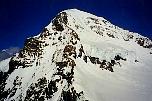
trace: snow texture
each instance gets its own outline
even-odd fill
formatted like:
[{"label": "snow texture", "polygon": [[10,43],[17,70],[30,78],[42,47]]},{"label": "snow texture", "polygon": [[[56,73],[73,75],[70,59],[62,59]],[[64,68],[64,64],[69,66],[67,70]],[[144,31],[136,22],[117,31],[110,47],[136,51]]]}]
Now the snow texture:
[{"label": "snow texture", "polygon": [[61,12],[56,16],[48,26],[38,35],[32,38],[28,38],[25,42],[24,48],[15,56],[10,59],[5,60],[0,63],[0,71],[6,74],[5,75],[1,74],[4,79],[1,83],[1,95],[0,100],[9,101],[13,100],[18,101],[78,101],[152,101],[152,41],[145,37],[144,37],[137,33],[130,32],[114,25],[105,19],[76,9],[70,9]]}]

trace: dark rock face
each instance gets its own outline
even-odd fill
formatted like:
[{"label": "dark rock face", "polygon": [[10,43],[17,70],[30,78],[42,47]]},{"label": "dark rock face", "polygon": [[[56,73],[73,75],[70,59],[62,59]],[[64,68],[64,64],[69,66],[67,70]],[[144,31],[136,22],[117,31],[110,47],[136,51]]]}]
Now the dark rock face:
[{"label": "dark rock face", "polygon": [[[13,83],[13,87],[12,88],[5,91],[4,90],[6,83],[5,83],[9,75],[13,72],[14,72],[15,69],[21,68],[25,68],[31,66],[32,66],[32,64],[35,60],[34,61],[35,57],[36,57],[40,58],[41,54],[42,56],[43,47],[44,47],[48,46],[42,41],[41,41],[37,38],[30,38],[26,40],[24,45],[25,45],[23,49],[19,51],[19,55],[15,57],[12,57],[9,63],[9,70],[6,72],[0,72],[0,101],[2,101],[8,97],[10,98],[14,96],[16,92],[17,89],[19,89],[18,86],[20,86],[22,82],[20,82],[21,78],[17,76]],[[47,33],[47,29],[46,29],[42,32],[44,36],[44,38]],[[20,99],[22,99],[22,94],[20,94]],[[40,99],[42,100],[43,98],[41,97]],[[29,99],[25,99],[28,101],[29,101]],[[34,57],[32,61],[32,58],[31,57]],[[35,95],[37,94],[34,95],[36,96],[39,94]],[[30,93],[26,94],[29,96],[28,94]],[[36,63],[38,64],[37,61]],[[39,99],[38,101],[40,101]],[[18,59],[15,59],[16,58]]]},{"label": "dark rock face", "polygon": [[89,59],[92,64],[99,64],[101,69],[110,70],[108,71],[114,72],[113,67],[113,66],[118,65],[120,65],[120,61],[119,63],[120,60],[126,61],[127,60],[118,55],[116,55],[114,59],[110,61],[102,60],[101,60],[97,57],[88,56],[84,55],[83,58],[83,60],[87,63]]},{"label": "dark rock face", "polygon": [[29,88],[26,93],[25,101],[34,101],[32,100],[37,101],[44,101],[46,97],[47,100],[48,99],[52,98],[53,94],[58,91],[58,89],[56,85],[56,81],[50,81],[45,78],[46,77],[41,77],[43,78],[38,79],[37,83],[33,83]]},{"label": "dark rock face", "polygon": [[150,42],[150,39],[146,38],[136,38],[136,40],[137,44],[138,44],[143,47],[146,48],[147,48],[151,49],[152,47],[152,43],[147,43]]},{"label": "dark rock face", "polygon": [[[107,60],[102,60],[102,61],[98,59],[100,58],[95,57],[91,57],[90,55],[88,58],[90,59],[91,63],[95,64],[99,64],[100,66],[100,68],[111,71],[111,72],[115,72],[114,71],[112,67],[116,64],[115,61],[116,60],[111,60],[111,62],[105,61]],[[84,61],[86,61],[85,59]]]},{"label": "dark rock face", "polygon": [[142,38],[137,38],[136,40],[138,45],[139,44],[140,46],[144,46],[144,39]]},{"label": "dark rock face", "polygon": [[109,33],[107,33],[108,36],[112,38],[115,38],[113,34]]},{"label": "dark rock face", "polygon": [[90,56],[86,56],[83,48],[83,46],[82,44],[79,50],[78,57],[79,58],[83,58],[84,62],[85,62],[87,63],[89,59],[91,63],[94,64],[99,64],[101,69],[110,70],[108,71],[114,72],[113,68],[111,68],[115,65],[120,64],[119,61],[119,60],[123,60],[126,61],[126,59],[123,59],[121,56],[117,55],[119,56],[114,56],[116,57],[112,60],[111,61],[101,60],[97,57]]},{"label": "dark rock face", "polygon": [[72,57],[76,58],[76,47],[75,47],[71,45],[66,45],[64,49],[64,54],[63,55],[65,58],[69,56],[74,56]]},{"label": "dark rock face", "polygon": [[[115,57],[110,60],[103,60],[98,57],[98,56],[89,55],[87,54],[87,49],[86,51],[83,45],[80,41],[79,34],[71,28],[67,27],[68,21],[66,12],[61,12],[63,13],[58,14],[52,23],[53,23],[51,32],[49,28],[44,28],[40,35],[37,37],[32,38],[28,38],[25,42],[25,44],[24,48],[20,51],[18,56],[12,58],[9,63],[9,69],[7,73],[0,72],[0,101],[2,101],[6,98],[13,98],[19,88],[20,88],[23,83],[21,82],[22,78],[22,77],[15,76],[17,77],[13,80],[13,87],[5,91],[4,90],[6,80],[12,72],[15,72],[15,69],[21,68],[23,69],[27,69],[31,67],[36,68],[29,78],[33,78],[35,75],[34,82],[33,82],[28,83],[31,84],[27,86],[27,90],[25,92],[25,101],[40,101],[49,100],[54,97],[57,92],[59,91],[61,95],[60,96],[58,100],[59,101],[75,101],[79,100],[84,101],[89,101],[82,97],[84,96],[85,92],[82,91],[78,92],[75,87],[74,89],[73,83],[75,79],[74,76],[74,69],[77,68],[77,63],[76,59],[78,59],[85,64],[86,63],[92,63],[90,64],[95,65],[102,70],[106,70],[110,72],[114,72],[115,70],[114,66],[119,65],[117,66],[121,66],[121,61],[127,61],[127,59],[119,55],[113,56]],[[137,44],[146,48],[151,48],[152,46],[151,44],[145,45],[145,43],[144,39],[137,39]],[[37,69],[42,69],[40,68],[45,68],[44,70],[44,74],[40,77],[36,78],[39,72],[36,75]],[[46,75],[46,71],[45,73],[46,68],[53,69],[51,70],[54,71],[50,73],[48,78]],[[96,24],[100,24],[98,19],[92,18],[88,18],[95,22]],[[113,38],[117,38],[111,33],[106,33],[109,37]],[[129,36],[123,40],[128,41],[133,38],[133,36]],[[18,98],[21,101],[23,98],[21,93]],[[91,29],[98,27],[99,26],[91,26],[90,25]],[[105,20],[102,21],[106,24],[110,23]],[[96,33],[102,35],[103,33],[97,31]],[[42,60],[42,66],[40,65],[41,63],[41,58]],[[49,58],[46,56],[49,53]],[[61,90],[60,86],[64,87]],[[110,30],[108,27],[106,30]],[[45,57],[43,61],[43,56],[47,57]],[[135,62],[139,62],[136,59]],[[48,63],[50,65],[45,65]],[[53,51],[50,49],[54,49]],[[48,53],[46,51],[49,51]],[[47,49],[49,50],[44,50]],[[44,53],[46,52],[47,54]]]},{"label": "dark rock face", "polygon": [[[45,78],[45,77],[38,79],[37,83],[33,83],[28,89],[26,93],[26,96],[25,101],[30,101],[28,100],[34,101],[32,100],[39,101],[44,101],[45,99],[49,99],[53,97],[56,91],[57,93],[58,89],[57,83],[60,84],[61,84],[66,81],[68,85],[67,85],[69,89],[67,90],[62,89],[61,98],[60,97],[59,101],[77,101],[79,98],[80,100],[82,95],[83,97],[83,92],[78,93],[72,86],[74,79],[74,69],[76,65],[75,61],[71,58],[71,56],[76,54],[76,53],[75,49],[77,48],[71,45],[66,45],[63,51],[64,53],[63,58],[64,57],[65,59],[65,61],[62,61],[56,62],[56,71],[51,78],[53,78],[57,76],[58,78],[55,79],[50,81]],[[65,71],[67,67],[68,69],[69,67],[70,71],[66,71],[66,74]],[[65,54],[67,55],[65,56],[64,56]]]},{"label": "dark rock face", "polygon": [[19,84],[18,79],[18,77],[16,77],[16,80],[15,78],[13,85],[15,86],[13,88],[6,91],[4,91],[4,90],[6,83],[5,83],[9,75],[10,74],[17,68],[19,67],[17,66],[23,66],[24,68],[24,64],[21,63],[21,62],[13,60],[13,58],[12,58],[9,63],[9,70],[6,72],[0,72],[0,93],[1,97],[0,95],[0,101],[2,101],[10,94],[9,98],[10,97],[11,97],[15,94],[17,89],[16,86],[19,85],[20,85],[21,81]]},{"label": "dark rock face", "polygon": [[[11,98],[11,97],[15,95],[17,88],[18,90],[17,86],[20,86],[22,82],[20,81],[18,75],[15,80],[14,78],[13,87],[12,88],[5,91],[4,90],[5,85],[6,83],[5,84],[7,77],[8,79],[8,73],[3,73],[3,74],[2,76],[0,72],[0,76],[3,78],[1,82],[0,83],[0,90],[1,88],[0,92],[1,96],[0,97],[0,101],[2,101],[8,97]],[[8,96],[8,95],[9,95],[10,96]]]},{"label": "dark rock face", "polygon": [[[82,91],[79,93],[78,94],[74,88],[73,86],[71,89],[66,91],[62,91],[62,95],[61,93],[62,99],[59,100],[62,101],[76,101],[81,99],[81,96],[85,95],[83,93],[83,91]],[[89,101],[87,100],[82,100],[85,101]]]},{"label": "dark rock face", "polygon": [[36,38],[30,38],[26,40],[25,43],[23,50],[21,50],[20,54],[21,56],[22,57],[23,56],[24,57],[26,56],[21,55],[21,53],[24,54],[26,52],[28,52],[29,57],[30,56],[34,55],[32,56],[38,56],[42,55],[42,45],[44,42],[39,40]]},{"label": "dark rock face", "polygon": [[53,25],[54,25],[56,30],[59,31],[63,31],[64,30],[63,25],[64,23],[66,25],[68,21],[67,19],[67,15],[66,12],[61,12],[63,13],[58,14],[53,21]]},{"label": "dark rock face", "polygon": [[126,61],[126,59],[122,58],[120,55],[116,55],[114,59],[117,60],[122,60]]},{"label": "dark rock face", "polygon": [[16,69],[20,66],[23,66],[21,67],[25,68],[25,64],[19,61],[13,60],[13,58],[12,58],[9,63],[9,67],[8,74],[10,74]]},{"label": "dark rock face", "polygon": [[0,101],[2,101],[7,97],[8,93],[8,91],[4,91],[5,83],[6,80],[8,76],[8,73],[2,72],[0,70]]}]

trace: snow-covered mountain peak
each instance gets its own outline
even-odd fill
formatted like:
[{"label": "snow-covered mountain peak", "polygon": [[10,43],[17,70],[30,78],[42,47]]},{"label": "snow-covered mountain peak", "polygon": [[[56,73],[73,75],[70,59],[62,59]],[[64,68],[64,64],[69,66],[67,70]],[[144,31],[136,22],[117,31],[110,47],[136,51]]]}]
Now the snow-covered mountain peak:
[{"label": "snow-covered mountain peak", "polygon": [[[70,28],[75,30],[79,35],[79,37],[84,38],[84,40],[86,40],[85,36],[87,36],[88,41],[94,41],[96,42],[101,40],[101,38],[108,40],[113,40],[114,38],[117,39],[121,40],[128,41],[132,40],[137,42],[139,45],[150,48],[152,47],[151,45],[152,43],[148,38],[144,37],[137,33],[130,32],[119,27],[114,25],[102,17],[98,17],[92,14],[82,11],[81,11],[77,9],[68,9],[70,10],[65,10],[59,13],[58,15],[59,16],[54,19],[62,17],[66,19],[63,20],[66,20],[67,23],[62,23],[66,26]],[[51,28],[52,30],[52,23],[45,28]],[[93,37],[92,38],[92,33],[95,36]],[[62,15],[63,13],[63,17]]]},{"label": "snow-covered mountain peak", "polygon": [[[96,16],[76,9],[71,9],[60,12],[51,22],[39,35],[29,38],[25,41],[25,45],[23,49],[15,56],[11,58],[9,64],[6,64],[4,61],[0,62],[1,70],[5,70],[0,72],[1,79],[0,86],[1,92],[0,100],[4,100],[8,101],[12,100],[39,101],[49,100],[54,101],[101,101],[113,101],[115,98],[115,101],[145,101],[143,100],[151,101],[151,88],[152,83],[149,77],[151,77],[152,65],[152,44],[151,40],[136,33],[130,32],[116,26],[112,24],[108,21],[101,17]],[[10,60],[4,60],[8,62]]]}]

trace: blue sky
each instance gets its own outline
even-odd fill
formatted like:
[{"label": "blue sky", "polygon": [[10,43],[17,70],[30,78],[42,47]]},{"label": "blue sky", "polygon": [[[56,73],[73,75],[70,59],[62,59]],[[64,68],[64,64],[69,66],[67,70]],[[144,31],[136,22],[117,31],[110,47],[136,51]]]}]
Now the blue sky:
[{"label": "blue sky", "polygon": [[49,24],[52,19],[61,11],[67,9],[74,8],[95,14],[95,15],[104,17],[112,23],[118,26],[131,31],[140,33],[143,35],[148,37],[152,39],[152,6],[151,8],[152,1],[150,0],[0,0],[0,50],[14,46],[21,47],[23,47],[24,42],[27,37],[33,36],[38,34],[45,26]]}]

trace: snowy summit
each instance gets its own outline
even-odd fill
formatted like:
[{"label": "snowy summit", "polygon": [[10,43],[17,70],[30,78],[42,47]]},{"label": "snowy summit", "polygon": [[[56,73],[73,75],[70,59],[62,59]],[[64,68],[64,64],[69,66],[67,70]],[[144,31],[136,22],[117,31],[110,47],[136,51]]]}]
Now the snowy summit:
[{"label": "snowy summit", "polygon": [[24,48],[17,54],[10,59],[5,60],[0,62],[0,101],[152,101],[152,41],[149,39],[137,33],[130,32],[114,25],[105,19],[76,9],[69,9],[61,12],[53,19],[49,25],[45,27],[43,31],[39,35],[26,39]]}]

